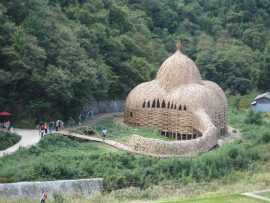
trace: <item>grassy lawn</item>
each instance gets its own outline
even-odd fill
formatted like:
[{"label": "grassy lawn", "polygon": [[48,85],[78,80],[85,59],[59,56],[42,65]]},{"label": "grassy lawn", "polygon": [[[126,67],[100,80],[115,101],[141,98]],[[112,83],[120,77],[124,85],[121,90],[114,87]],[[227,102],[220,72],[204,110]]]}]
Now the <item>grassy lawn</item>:
[{"label": "grassy lawn", "polygon": [[[164,202],[169,203],[231,203],[236,203],[234,202],[241,203],[263,203],[267,202],[267,201],[247,196],[239,194],[230,194],[232,195],[227,195],[211,197],[203,198],[199,198],[187,200],[174,201]],[[98,203],[103,202],[114,202],[118,203],[123,201],[121,201],[113,199],[102,200],[96,196],[97,197],[85,197],[78,195],[76,196],[67,196],[64,198],[66,202],[89,203],[88,202]],[[15,199],[5,199],[0,197],[0,202],[7,203],[33,203],[38,201],[37,199],[35,200],[28,200],[21,198]],[[51,197],[45,201],[48,203],[53,203],[56,201]],[[140,203],[140,201],[137,202]]]},{"label": "grassy lawn", "polygon": [[270,193],[265,193],[267,194],[261,194],[258,196],[264,196],[262,197],[270,198]]},{"label": "grassy lawn", "polygon": [[239,194],[232,194],[232,195],[214,196],[216,197],[200,198],[195,199],[180,201],[172,201],[167,203],[186,203],[184,202],[193,203],[228,203],[230,202],[235,203],[233,202],[242,203],[254,203],[269,202],[264,200],[263,200],[247,196]]},{"label": "grassy lawn", "polygon": [[[130,135],[134,134],[139,135],[143,137],[152,138],[161,140],[166,141],[175,141],[175,139],[172,139],[164,137],[159,131],[149,128],[148,129],[142,128],[138,128],[126,125],[124,124],[122,127],[119,123],[118,125],[113,122],[113,119],[117,118],[123,120],[124,116],[115,115],[115,116],[108,118],[105,120],[100,121],[90,126],[91,127],[102,135],[102,131],[105,127],[108,130],[107,135],[108,139],[118,141]],[[86,127],[81,127],[80,130],[85,130],[85,135],[86,133]]]}]

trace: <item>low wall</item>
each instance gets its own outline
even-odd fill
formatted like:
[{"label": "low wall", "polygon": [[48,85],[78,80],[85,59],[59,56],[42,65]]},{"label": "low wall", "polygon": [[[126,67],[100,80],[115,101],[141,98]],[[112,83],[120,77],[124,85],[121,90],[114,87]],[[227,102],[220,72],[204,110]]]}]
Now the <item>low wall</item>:
[{"label": "low wall", "polygon": [[0,184],[0,196],[5,197],[12,198],[16,198],[23,197],[27,199],[33,199],[41,197],[41,190],[44,190],[44,193],[48,195],[48,197],[52,197],[54,190],[60,191],[64,194],[81,193],[87,196],[92,195],[96,193],[101,191],[103,187],[103,179],[99,178],[94,179],[90,179],[68,180],[51,181],[37,182],[22,182],[16,183]]},{"label": "low wall", "polygon": [[125,100],[113,100],[109,101],[98,101],[100,102],[95,101],[90,103],[85,103],[81,112],[82,115],[86,109],[90,110],[93,109],[95,115],[96,114],[101,113],[118,112],[124,112],[124,110]]}]

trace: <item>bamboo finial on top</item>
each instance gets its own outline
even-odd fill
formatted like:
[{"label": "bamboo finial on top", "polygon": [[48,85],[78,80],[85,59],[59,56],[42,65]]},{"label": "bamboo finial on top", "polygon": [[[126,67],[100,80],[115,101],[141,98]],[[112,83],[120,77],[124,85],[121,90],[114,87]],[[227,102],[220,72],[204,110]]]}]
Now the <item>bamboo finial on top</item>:
[{"label": "bamboo finial on top", "polygon": [[176,44],[177,50],[178,51],[180,51],[180,48],[181,44],[179,40]]}]

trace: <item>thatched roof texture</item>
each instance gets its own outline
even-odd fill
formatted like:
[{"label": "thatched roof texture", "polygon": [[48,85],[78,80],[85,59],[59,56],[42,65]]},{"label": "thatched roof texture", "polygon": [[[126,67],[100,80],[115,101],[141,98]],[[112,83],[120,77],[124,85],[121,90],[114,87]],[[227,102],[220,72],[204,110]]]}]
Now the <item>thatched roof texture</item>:
[{"label": "thatched roof texture", "polygon": [[[139,127],[151,127],[163,132],[166,136],[177,140],[192,139],[188,141],[178,141],[167,143],[152,140],[148,147],[143,144],[145,150],[152,148],[158,144],[163,150],[156,150],[156,153],[167,156],[171,154],[178,156],[189,156],[198,152],[206,151],[213,147],[217,143],[217,139],[221,133],[227,133],[227,114],[228,108],[227,103],[227,99],[222,89],[214,82],[202,80],[198,69],[193,61],[186,56],[182,54],[178,46],[177,51],[163,63],[158,72],[155,80],[140,84],[131,91],[126,100],[125,107],[125,123]],[[130,145],[141,145],[139,140],[147,138],[134,138],[130,139]],[[146,143],[145,139],[143,142]]]}]

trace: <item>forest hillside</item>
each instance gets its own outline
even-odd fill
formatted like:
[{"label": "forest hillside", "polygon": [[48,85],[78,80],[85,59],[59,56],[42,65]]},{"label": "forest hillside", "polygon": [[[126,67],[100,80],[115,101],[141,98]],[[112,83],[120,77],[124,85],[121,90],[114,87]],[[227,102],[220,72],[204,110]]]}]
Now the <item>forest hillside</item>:
[{"label": "forest hillside", "polygon": [[270,22],[269,18],[270,10],[270,2],[266,0],[127,0],[121,1],[117,0],[0,0],[0,110],[9,111],[19,119],[32,118],[62,119],[66,120],[77,117],[83,103],[96,100],[113,99],[124,99],[131,90],[140,83],[154,79],[159,68],[163,61],[175,51],[175,42],[181,41],[181,51],[193,60],[199,69],[203,79],[214,81],[221,86],[227,95],[246,94],[254,88],[265,91],[270,89]]}]

